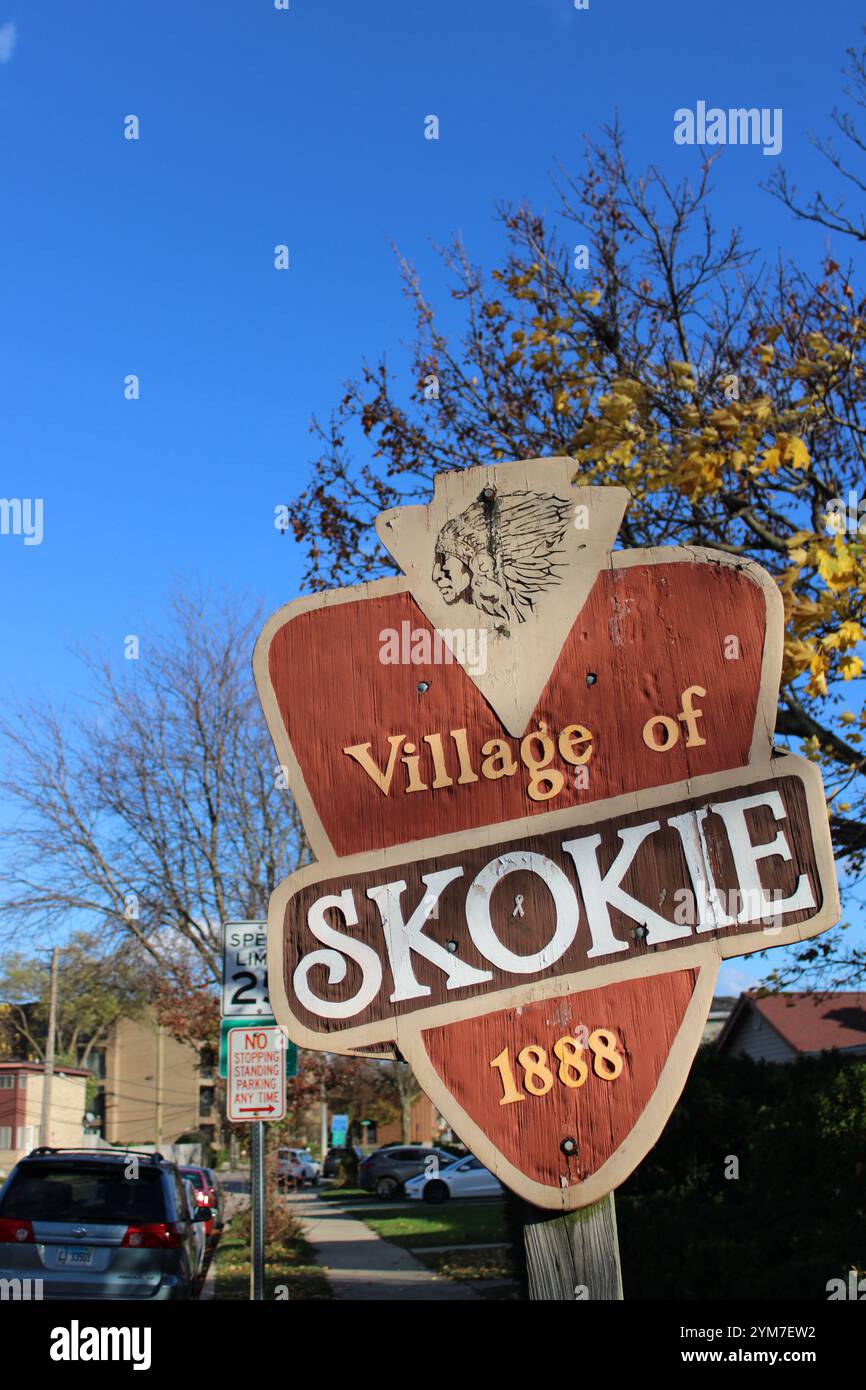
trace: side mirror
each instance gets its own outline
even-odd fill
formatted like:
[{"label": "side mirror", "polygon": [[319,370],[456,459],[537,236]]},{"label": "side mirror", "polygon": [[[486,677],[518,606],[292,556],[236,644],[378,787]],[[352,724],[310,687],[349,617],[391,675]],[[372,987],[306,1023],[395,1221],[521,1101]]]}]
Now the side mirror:
[{"label": "side mirror", "polygon": [[208,1220],[213,1214],[210,1207],[200,1206],[196,1206],[192,1219],[193,1222],[200,1222]]}]

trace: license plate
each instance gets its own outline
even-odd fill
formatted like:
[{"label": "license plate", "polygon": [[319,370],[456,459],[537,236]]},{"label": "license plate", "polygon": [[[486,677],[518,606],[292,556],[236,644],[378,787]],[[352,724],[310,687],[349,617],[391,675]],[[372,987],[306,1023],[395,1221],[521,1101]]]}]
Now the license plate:
[{"label": "license plate", "polygon": [[91,1248],[72,1247],[74,1248],[62,1247],[57,1252],[58,1264],[81,1266],[90,1266],[92,1262],[93,1252]]}]

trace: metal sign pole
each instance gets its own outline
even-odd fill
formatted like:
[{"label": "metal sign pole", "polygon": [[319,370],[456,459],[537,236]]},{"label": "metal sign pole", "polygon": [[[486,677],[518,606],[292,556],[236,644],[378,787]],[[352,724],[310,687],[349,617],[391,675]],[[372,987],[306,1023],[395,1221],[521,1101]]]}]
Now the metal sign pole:
[{"label": "metal sign pole", "polygon": [[265,1137],[263,1121],[253,1121],[250,1126],[251,1150],[251,1301],[264,1301],[265,1189],[264,1185],[265,1171],[264,1159]]}]

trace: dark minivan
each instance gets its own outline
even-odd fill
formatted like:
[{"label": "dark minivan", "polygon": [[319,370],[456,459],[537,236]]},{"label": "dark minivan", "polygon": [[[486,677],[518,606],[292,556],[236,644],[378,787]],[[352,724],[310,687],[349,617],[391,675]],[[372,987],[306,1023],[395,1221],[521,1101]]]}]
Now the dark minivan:
[{"label": "dark minivan", "polygon": [[191,1212],[177,1167],[157,1154],[126,1151],[37,1149],[17,1163],[0,1190],[0,1280],[41,1282],[41,1292],[30,1295],[47,1299],[145,1299],[161,1301],[193,1298],[196,1293],[196,1221],[207,1218],[207,1207]]}]

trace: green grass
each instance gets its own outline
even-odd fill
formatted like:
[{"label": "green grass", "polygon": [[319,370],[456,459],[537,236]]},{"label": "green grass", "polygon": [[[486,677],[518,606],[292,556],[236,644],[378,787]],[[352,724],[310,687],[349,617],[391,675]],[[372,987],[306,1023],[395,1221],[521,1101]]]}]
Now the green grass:
[{"label": "green grass", "polygon": [[426,1253],[423,1248],[416,1250],[417,1256],[427,1267],[448,1278],[460,1280],[482,1279],[486,1278],[507,1279],[515,1277],[514,1263],[510,1247],[503,1246],[485,1250],[463,1250],[459,1248],[446,1252]]},{"label": "green grass", "polygon": [[328,1201],[344,1201],[355,1200],[362,1197],[371,1198],[372,1194],[363,1189],[352,1187],[337,1189],[333,1188],[325,1189],[320,1189],[317,1194],[321,1200]]},{"label": "green grass", "polygon": [[[280,1242],[271,1242],[265,1250],[265,1299],[322,1300],[332,1298],[332,1292],[323,1271],[314,1265],[310,1245],[301,1237],[293,1237]],[[216,1300],[248,1301],[250,1292],[250,1250],[247,1242],[228,1233],[220,1243],[214,1258],[216,1273]]]},{"label": "green grass", "polygon": [[[504,1207],[498,1203],[481,1204],[461,1201],[437,1207],[419,1203],[419,1210],[410,1214],[380,1214],[382,1208],[375,1214],[368,1214],[361,1210],[351,1213],[362,1220],[383,1238],[412,1250],[419,1250],[431,1245],[458,1245],[499,1241],[510,1246],[510,1238],[507,1232]],[[478,1252],[486,1255],[493,1252]]]}]

